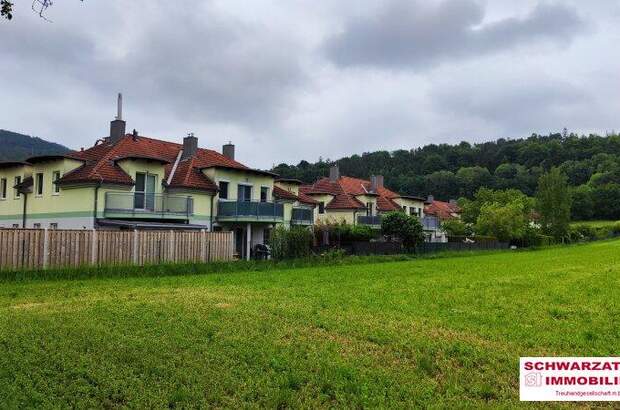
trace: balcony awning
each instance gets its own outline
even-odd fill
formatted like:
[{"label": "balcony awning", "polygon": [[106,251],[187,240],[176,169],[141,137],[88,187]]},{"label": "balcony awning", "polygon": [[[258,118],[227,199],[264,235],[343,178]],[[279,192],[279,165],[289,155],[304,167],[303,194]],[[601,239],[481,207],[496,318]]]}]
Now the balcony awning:
[{"label": "balcony awning", "polygon": [[176,223],[165,223],[141,221],[132,221],[109,219],[98,219],[97,221],[98,225],[103,226],[115,227],[131,229],[176,230],[208,230],[208,226],[204,225]]}]

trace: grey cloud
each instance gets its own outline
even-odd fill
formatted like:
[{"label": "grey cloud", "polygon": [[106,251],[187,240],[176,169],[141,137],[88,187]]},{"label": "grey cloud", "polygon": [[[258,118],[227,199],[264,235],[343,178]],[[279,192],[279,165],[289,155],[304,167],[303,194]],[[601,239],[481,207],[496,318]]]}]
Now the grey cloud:
[{"label": "grey cloud", "polygon": [[154,10],[147,7],[132,17],[121,14],[136,12],[131,8],[107,7],[104,20],[115,27],[117,33],[127,33],[127,39],[108,29],[108,37],[83,30],[74,30],[62,20],[49,24],[38,21],[21,21],[4,25],[0,30],[5,30],[10,41],[0,43],[0,52],[6,61],[18,61],[25,71],[36,77],[38,69],[45,68],[38,74],[57,81],[61,78],[70,77],[74,85],[83,87],[99,99],[111,101],[117,91],[126,92],[130,104],[140,105],[143,110],[153,113],[163,111],[174,114],[181,121],[207,121],[227,123],[240,123],[248,127],[263,127],[272,122],[290,102],[290,98],[295,89],[303,85],[306,79],[299,55],[294,52],[301,48],[291,37],[282,38],[276,30],[257,24],[252,24],[219,14],[206,3],[180,7],[175,3],[172,7],[164,4]]},{"label": "grey cloud", "polygon": [[431,5],[426,1],[391,0],[374,15],[354,18],[345,23],[343,31],[328,39],[324,45],[326,55],[339,66],[355,66],[422,69],[447,61],[460,60],[498,52],[521,45],[530,45],[538,41],[545,41],[561,44],[569,43],[585,24],[574,9],[558,3],[540,3],[524,18],[506,18],[499,21],[484,23],[485,9],[482,3],[474,0],[447,0]]},{"label": "grey cloud", "polygon": [[449,82],[433,88],[431,98],[437,110],[459,118],[468,118],[481,121],[494,127],[506,136],[524,136],[534,132],[558,131],[564,127],[578,127],[575,116],[588,111],[588,107],[593,107],[594,99],[585,90],[566,81],[551,78],[530,76],[524,77],[505,75],[501,74],[486,81],[462,82]]}]

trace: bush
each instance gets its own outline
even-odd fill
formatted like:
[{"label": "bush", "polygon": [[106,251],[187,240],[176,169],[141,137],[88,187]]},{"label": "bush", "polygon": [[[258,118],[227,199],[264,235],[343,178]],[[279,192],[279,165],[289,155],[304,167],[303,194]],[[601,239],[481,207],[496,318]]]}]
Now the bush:
[{"label": "bush", "polygon": [[471,235],[472,231],[471,227],[466,224],[458,218],[446,220],[441,223],[441,228],[450,236],[464,236]]},{"label": "bush", "polygon": [[274,229],[270,242],[273,259],[282,259],[301,258],[310,256],[313,239],[311,231],[303,227],[292,227],[288,229],[280,225]]},{"label": "bush", "polygon": [[403,212],[395,211],[384,215],[382,219],[382,231],[384,235],[400,239],[405,247],[412,248],[419,243],[424,241],[423,227],[416,217],[408,215]]},{"label": "bush", "polygon": [[611,226],[611,233],[614,235],[620,235],[620,221],[616,222]]},{"label": "bush", "polygon": [[329,237],[329,244],[349,244],[353,242],[366,242],[378,236],[379,231],[367,225],[351,225],[344,222],[339,223],[325,224],[318,226],[315,232],[317,236],[317,240],[320,244],[322,241],[323,233],[327,230]]},{"label": "bush", "polygon": [[620,232],[620,228],[619,224],[600,226],[595,226],[583,224],[570,226],[568,240],[572,242],[588,241],[606,239],[618,234]]}]

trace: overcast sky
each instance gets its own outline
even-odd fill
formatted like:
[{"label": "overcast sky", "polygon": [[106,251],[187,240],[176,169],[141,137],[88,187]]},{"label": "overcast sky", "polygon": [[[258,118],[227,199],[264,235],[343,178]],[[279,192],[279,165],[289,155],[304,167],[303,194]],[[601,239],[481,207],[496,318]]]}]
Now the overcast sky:
[{"label": "overcast sky", "polygon": [[154,0],[58,1],[47,11],[48,23],[31,12],[30,1],[16,0],[14,20],[0,22],[0,128],[36,135],[78,149],[109,133],[109,122],[115,115],[116,93],[122,91],[128,130],[137,129],[141,135],[180,142],[188,132],[195,132],[201,146],[216,149],[229,140],[237,145],[237,158],[251,166],[265,168],[281,162],[296,163],[303,158],[312,161],[383,149],[408,149],[432,143],[474,142],[562,130],[603,133],[618,129],[620,114],[620,59],[618,55],[620,2],[611,0],[585,1],[367,0],[343,1],[283,0],[158,1]]}]

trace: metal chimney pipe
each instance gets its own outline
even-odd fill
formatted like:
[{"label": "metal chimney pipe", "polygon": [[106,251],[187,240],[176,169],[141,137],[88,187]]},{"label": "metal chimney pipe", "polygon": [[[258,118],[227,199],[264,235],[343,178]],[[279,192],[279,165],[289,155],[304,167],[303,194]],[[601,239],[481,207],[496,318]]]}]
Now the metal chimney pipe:
[{"label": "metal chimney pipe", "polygon": [[116,119],[118,120],[122,120],[122,93],[118,93],[117,106],[117,114]]}]

